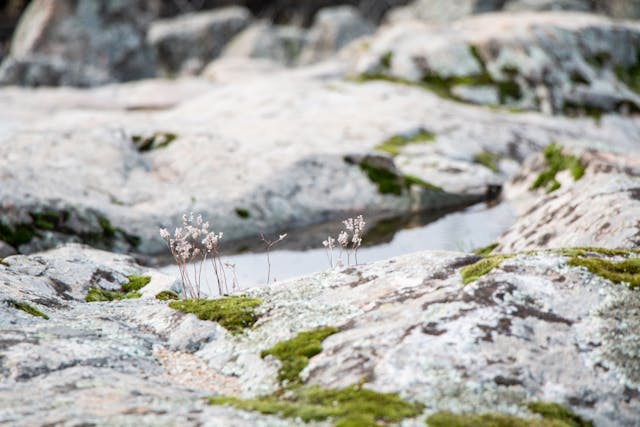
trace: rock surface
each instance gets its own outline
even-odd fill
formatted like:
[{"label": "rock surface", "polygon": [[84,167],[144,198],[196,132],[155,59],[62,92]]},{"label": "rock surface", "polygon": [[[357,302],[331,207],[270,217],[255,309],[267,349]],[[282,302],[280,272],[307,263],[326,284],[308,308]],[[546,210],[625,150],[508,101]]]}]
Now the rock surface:
[{"label": "rock surface", "polygon": [[148,43],[153,47],[158,63],[159,68],[165,76],[174,76],[178,74],[197,74],[212,60],[220,54],[227,43],[251,22],[251,14],[249,10],[241,7],[228,7],[205,12],[197,12],[181,15],[179,17],[155,21],[150,27],[147,39]]},{"label": "rock surface", "polygon": [[446,28],[417,22],[402,22],[383,29],[371,40],[369,48],[354,61],[354,73],[377,77],[393,78],[426,85],[446,96],[469,102],[480,102],[491,105],[496,97],[471,97],[452,89],[460,85],[482,88],[493,87],[497,94],[498,104],[520,109],[537,110],[550,114],[588,114],[596,116],[605,112],[617,111],[624,114],[640,111],[640,90],[634,77],[640,63],[640,27],[637,23],[613,21],[593,15],[570,13],[487,14],[457,21]]},{"label": "rock surface", "polygon": [[150,0],[136,0],[128,3],[117,0],[99,0],[88,2],[80,2],[69,0],[33,0],[22,17],[13,37],[9,53],[0,67],[0,84],[16,84],[30,86],[55,86],[59,85],[92,86],[117,81],[133,80],[150,77],[156,73],[152,52],[145,42],[146,31],[151,20],[157,12],[157,2]]},{"label": "rock surface", "polygon": [[[640,294],[621,284],[613,284],[578,267],[567,266],[566,258],[552,253],[520,256],[502,261],[500,266],[474,283],[462,286],[459,270],[480,257],[458,253],[425,252],[368,265],[332,271],[247,292],[262,300],[257,326],[240,335],[231,335],[218,324],[170,309],[163,301],[139,299],[90,304],[81,300],[90,284],[110,288],[122,282],[125,275],[146,272],[129,258],[71,245],[51,252],[7,258],[0,269],[0,399],[7,404],[0,409],[0,422],[29,424],[61,422],[153,425],[164,424],[196,425],[271,426],[300,425],[276,417],[205,405],[202,397],[220,394],[249,397],[272,392],[279,361],[270,357],[262,359],[259,352],[300,332],[322,326],[336,326],[340,331],[323,341],[323,349],[301,373],[306,383],[332,388],[349,385],[365,379],[366,387],[382,392],[397,392],[406,400],[425,403],[425,414],[404,425],[424,425],[424,416],[437,411],[527,413],[520,404],[534,400],[554,401],[601,426],[633,426],[640,412],[638,359]],[[13,308],[7,301],[27,302],[47,314],[48,321]],[[26,398],[37,388],[39,399]]]}]

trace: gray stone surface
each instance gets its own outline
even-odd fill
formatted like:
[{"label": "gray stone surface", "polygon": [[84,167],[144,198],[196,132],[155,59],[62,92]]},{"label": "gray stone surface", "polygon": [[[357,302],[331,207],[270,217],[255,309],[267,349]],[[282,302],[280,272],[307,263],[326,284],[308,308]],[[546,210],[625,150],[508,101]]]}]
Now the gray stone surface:
[{"label": "gray stone surface", "polygon": [[226,44],[237,34],[251,23],[251,12],[246,8],[235,6],[200,12],[195,12],[181,15],[177,17],[154,21],[150,27],[147,39],[148,43],[152,46],[158,61],[158,66],[164,76],[174,76],[178,74],[197,74],[212,60],[219,56]]},{"label": "gray stone surface", "polygon": [[[383,75],[419,83],[425,79],[441,91],[449,89],[449,96],[460,94],[458,85],[481,86],[493,85],[498,91],[500,104],[515,108],[540,111],[550,114],[584,115],[615,111],[627,114],[640,110],[640,96],[637,85],[627,76],[638,67],[638,53],[640,49],[640,26],[634,22],[620,22],[589,14],[552,12],[512,14],[508,13],[486,14],[457,21],[447,27],[414,21],[402,22],[384,28],[373,37],[364,53],[355,56],[353,70],[355,74]],[[478,101],[479,97],[472,98],[462,95],[461,100]]]},{"label": "gray stone surface", "polygon": [[[0,400],[7,404],[0,409],[0,423],[115,423],[121,425],[193,425],[272,426],[299,425],[297,421],[204,405],[203,396],[221,394],[249,397],[273,391],[279,362],[272,358],[259,358],[260,351],[301,331],[326,325],[339,327],[341,331],[325,340],[322,351],[301,374],[307,383],[331,387],[346,386],[364,379],[367,387],[378,391],[397,392],[406,399],[427,404],[427,414],[440,409],[461,412],[494,411],[526,415],[521,404],[530,400],[556,401],[599,425],[633,426],[640,412],[638,358],[640,294],[621,284],[615,285],[580,268],[566,266],[566,259],[556,254],[521,255],[504,261],[500,266],[476,282],[463,287],[458,269],[479,259],[462,253],[424,252],[367,265],[331,271],[246,292],[262,299],[261,318],[253,329],[235,337],[216,324],[174,311],[163,302],[147,299],[88,304],[81,300],[89,284],[107,285],[129,274],[146,272],[129,258],[72,245],[51,252],[6,258],[8,266],[0,265]],[[8,300],[27,302],[49,315],[49,320],[33,317],[6,304]],[[421,425],[424,414],[408,425]]]},{"label": "gray stone surface", "polygon": [[635,248],[640,244],[640,223],[638,219],[640,212],[640,157],[632,155],[614,155],[609,153],[589,152],[574,148],[566,151],[576,153],[586,166],[585,176],[575,183],[568,171],[562,171],[556,176],[562,187],[547,195],[544,189],[534,191],[530,189],[537,176],[547,168],[542,154],[532,156],[525,164],[520,173],[507,184],[504,195],[520,213],[519,218],[507,232],[498,239],[499,246],[496,250],[502,252],[514,252],[528,250],[579,246],[584,247]]},{"label": "gray stone surface", "polygon": [[36,0],[31,3],[21,18],[12,40],[10,50],[0,67],[0,84],[15,84],[31,86],[49,86],[53,85],[90,86],[116,81],[133,80],[152,76],[156,73],[152,52],[145,43],[146,30],[157,11],[157,2],[150,0],[138,0],[130,2],[115,0],[78,1],[64,0]]}]

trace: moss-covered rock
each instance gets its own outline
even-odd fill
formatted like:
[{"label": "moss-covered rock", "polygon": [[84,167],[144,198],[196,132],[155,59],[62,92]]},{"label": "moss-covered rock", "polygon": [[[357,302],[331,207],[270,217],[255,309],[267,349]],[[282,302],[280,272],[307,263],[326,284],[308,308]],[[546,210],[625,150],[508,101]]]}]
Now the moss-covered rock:
[{"label": "moss-covered rock", "polygon": [[631,289],[640,289],[640,258],[632,258],[617,262],[607,260],[598,258],[585,258],[574,256],[568,261],[568,265],[585,267],[592,273],[615,283],[627,283]]},{"label": "moss-covered rock", "polygon": [[556,179],[556,174],[563,170],[569,170],[575,181],[579,180],[584,174],[585,168],[578,157],[571,155],[563,154],[562,148],[554,143],[547,146],[544,150],[544,155],[547,166],[545,170],[538,175],[531,188],[533,190],[540,188],[546,189],[548,193],[552,192],[560,188],[560,184]]},{"label": "moss-covered rock", "polygon": [[472,282],[487,274],[500,265],[503,260],[510,257],[510,255],[490,255],[473,264],[460,268],[460,274],[464,285]]},{"label": "moss-covered rock", "polygon": [[419,131],[411,135],[396,135],[391,137],[375,147],[377,150],[385,152],[393,156],[400,154],[402,147],[412,144],[416,144],[433,142],[435,139],[435,133],[422,129],[419,130]]},{"label": "moss-covered rock", "polygon": [[40,317],[46,320],[50,319],[48,316],[36,308],[25,302],[21,302],[12,300],[8,301],[8,305],[18,310],[20,310],[35,317]]},{"label": "moss-covered rock", "polygon": [[250,328],[255,324],[259,317],[255,310],[261,303],[261,300],[244,296],[231,296],[217,299],[193,299],[169,302],[169,307],[187,313],[192,313],[202,320],[207,320],[216,322],[233,334],[237,334],[243,332],[245,328]]},{"label": "moss-covered rock", "polygon": [[155,299],[163,301],[173,300],[177,300],[180,298],[179,297],[177,293],[170,290],[164,290],[155,295]]},{"label": "moss-covered rock", "polygon": [[491,252],[499,246],[499,244],[497,243],[492,243],[492,244],[473,250],[473,253],[479,255],[485,256],[491,254]]},{"label": "moss-covered rock", "polygon": [[324,389],[316,386],[300,387],[288,391],[280,395],[276,394],[247,400],[223,396],[210,398],[209,403],[213,405],[228,405],[243,410],[259,412],[265,414],[274,414],[282,417],[299,419],[305,422],[332,419],[335,427],[366,427],[387,426],[391,423],[397,423],[404,419],[418,416],[423,411],[423,405],[418,403],[412,403],[402,400],[396,393],[379,393],[365,388],[360,384],[338,389]]},{"label": "moss-covered rock", "polygon": [[132,135],[131,140],[139,152],[146,152],[157,149],[166,147],[177,138],[176,134],[169,132],[155,132],[152,134],[147,136],[141,135]]},{"label": "moss-covered rock", "polygon": [[501,157],[497,154],[491,152],[485,151],[474,154],[474,162],[480,164],[484,166],[490,170],[495,173],[498,172],[498,163]]},{"label": "moss-covered rock", "polygon": [[90,287],[85,299],[86,302],[100,302],[139,298],[142,296],[138,291],[149,283],[152,277],[147,276],[136,276],[132,275],[127,277],[129,282],[123,284],[119,290],[107,290],[94,286]]},{"label": "moss-covered rock", "polygon": [[284,384],[292,384],[300,382],[299,374],[308,364],[310,358],[318,354],[322,351],[322,341],[329,336],[339,331],[332,327],[324,327],[308,331],[300,332],[292,339],[280,342],[271,348],[261,352],[261,357],[265,357],[270,354],[281,361],[282,365],[278,372],[278,380]]}]

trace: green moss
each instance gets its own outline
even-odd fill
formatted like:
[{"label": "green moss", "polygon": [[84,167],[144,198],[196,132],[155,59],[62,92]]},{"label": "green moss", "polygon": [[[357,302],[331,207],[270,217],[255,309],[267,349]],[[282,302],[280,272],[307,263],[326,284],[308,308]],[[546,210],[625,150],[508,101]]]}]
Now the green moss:
[{"label": "green moss", "polygon": [[498,163],[502,157],[495,153],[484,151],[474,154],[474,162],[482,165],[486,167],[492,171],[496,173],[498,172]]},{"label": "green moss", "polygon": [[199,319],[213,321],[218,323],[230,332],[235,334],[240,333],[246,328],[252,327],[259,318],[254,309],[261,304],[261,300],[244,296],[230,296],[222,298],[209,300],[201,299],[196,300],[194,299],[170,302],[169,306],[174,309],[189,313],[195,314]]},{"label": "green moss", "polygon": [[520,86],[516,82],[512,81],[501,81],[496,83],[498,90],[498,95],[500,104],[505,104],[511,101],[516,101],[520,99],[522,95],[521,93]]},{"label": "green moss", "polygon": [[36,235],[35,229],[31,225],[25,224],[18,224],[13,227],[0,222],[0,239],[15,248],[23,244],[29,243]]},{"label": "green moss", "polygon": [[179,298],[178,294],[170,290],[165,290],[156,294],[155,298],[162,301],[174,300],[178,300]]},{"label": "green moss", "polygon": [[380,60],[380,64],[384,69],[388,70],[391,68],[393,56],[393,52],[389,51],[382,55],[382,56]]},{"label": "green moss", "polygon": [[408,190],[412,185],[420,186],[421,188],[439,192],[444,191],[441,187],[437,186],[412,175],[403,175],[405,186]]},{"label": "green moss", "polygon": [[640,249],[612,249],[608,248],[588,247],[575,247],[571,248],[566,248],[554,250],[552,251],[561,255],[573,257],[582,257],[591,254],[596,254],[608,256],[628,256],[640,253]]},{"label": "green moss", "polygon": [[20,302],[11,300],[7,303],[14,308],[36,317],[40,317],[46,320],[50,319],[49,317],[36,308],[25,302]]},{"label": "green moss", "polygon": [[603,114],[607,112],[601,108],[594,106],[579,104],[568,100],[564,100],[562,110],[563,114],[570,117],[578,117],[587,116],[592,118],[596,123],[600,123]]},{"label": "green moss", "polygon": [[336,427],[368,427],[387,426],[391,423],[397,423],[404,419],[418,416],[423,410],[423,405],[404,401],[395,393],[380,393],[366,389],[358,384],[339,389],[324,389],[316,386],[300,387],[286,392],[282,395],[265,396],[255,399],[246,400],[230,397],[214,397],[209,399],[210,405],[228,405],[239,409],[277,415],[286,418],[300,419],[304,422],[332,419]]},{"label": "green moss", "polygon": [[148,284],[151,280],[151,276],[127,276],[128,282],[122,285],[119,290],[109,291],[111,290],[105,290],[95,286],[91,286],[84,300],[87,302],[111,301],[129,299],[136,299],[141,297],[141,295],[138,291]]},{"label": "green moss", "polygon": [[491,253],[495,248],[499,246],[499,244],[497,243],[493,243],[489,245],[481,248],[479,248],[474,250],[473,253],[479,255],[485,256],[491,254]]},{"label": "green moss", "polygon": [[98,222],[101,228],[103,233],[102,233],[104,237],[110,238],[114,237],[116,235],[117,229],[114,227],[112,225],[108,219],[104,217],[98,217]]},{"label": "green moss", "polygon": [[487,274],[500,265],[503,260],[512,257],[509,255],[490,255],[473,264],[460,268],[460,274],[464,285],[472,282]]},{"label": "green moss", "polygon": [[244,219],[249,218],[250,214],[248,210],[243,208],[236,208],[235,211],[236,215],[239,217]]},{"label": "green moss", "polygon": [[531,402],[526,405],[531,412],[538,414],[543,417],[544,420],[556,420],[561,422],[568,427],[592,427],[593,423],[585,420],[576,414],[575,414],[559,404],[547,402]]},{"label": "green moss", "polygon": [[637,93],[640,93],[640,49],[636,49],[636,58],[635,63],[628,66],[621,66],[623,65],[616,66],[614,70],[618,79],[624,83],[632,90]]},{"label": "green moss", "polygon": [[393,156],[399,155],[401,151],[401,147],[412,144],[433,142],[435,138],[435,133],[422,129],[412,136],[396,135],[391,137],[375,147],[377,150],[386,152]]},{"label": "green moss", "polygon": [[365,160],[359,163],[359,166],[363,172],[365,172],[369,179],[378,186],[378,191],[382,194],[386,194],[401,195],[405,186],[403,178],[388,169],[371,164],[369,161]]},{"label": "green moss", "polygon": [[68,216],[68,212],[65,217],[64,213],[46,210],[41,212],[34,212],[29,214],[33,220],[34,226],[39,229],[46,230],[55,230],[61,228]]},{"label": "green moss", "polygon": [[148,276],[139,276],[131,275],[127,277],[129,281],[121,286],[122,289],[125,293],[138,291],[145,286],[150,283],[152,277]]},{"label": "green moss", "polygon": [[579,180],[583,176],[585,171],[585,167],[576,156],[563,154],[562,148],[554,143],[547,146],[544,150],[544,156],[547,164],[547,168],[539,174],[532,186],[531,189],[546,188],[548,193],[554,191],[560,187],[560,183],[555,178],[557,173],[563,170],[569,170],[575,181]]},{"label": "green moss", "polygon": [[631,289],[640,289],[640,258],[634,258],[628,259],[618,262],[614,262],[598,258],[587,258],[573,257],[568,261],[568,265],[586,267],[592,273],[615,283],[628,283]]},{"label": "green moss", "polygon": [[166,147],[177,138],[176,134],[168,132],[156,132],[149,136],[135,135],[131,137],[132,142],[136,148],[140,152],[146,152],[157,149]]},{"label": "green moss", "polygon": [[278,380],[282,383],[292,384],[300,382],[299,374],[307,365],[310,358],[318,354],[322,351],[322,341],[329,336],[339,331],[335,328],[331,327],[324,327],[308,331],[300,332],[292,339],[280,342],[271,348],[261,352],[261,358],[271,355],[281,361],[282,365],[278,372]]}]

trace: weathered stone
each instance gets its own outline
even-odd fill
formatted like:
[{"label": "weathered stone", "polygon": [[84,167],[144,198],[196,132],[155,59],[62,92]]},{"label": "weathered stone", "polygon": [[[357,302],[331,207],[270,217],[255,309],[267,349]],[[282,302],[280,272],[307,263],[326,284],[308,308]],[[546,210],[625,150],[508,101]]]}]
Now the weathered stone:
[{"label": "weathered stone", "polygon": [[[415,22],[402,22],[383,29],[372,38],[368,52],[355,56],[353,70],[354,74],[405,80],[425,86],[444,96],[464,101],[479,102],[482,98],[469,96],[460,90],[463,85],[482,88],[493,87],[497,91],[499,104],[521,109],[542,111],[549,114],[584,115],[598,116],[607,112],[630,114],[640,111],[640,93],[634,78],[640,57],[640,25],[630,22],[615,22],[605,18],[587,14],[554,12],[556,13],[488,14],[457,21],[447,28]],[[493,103],[494,99],[485,96],[484,102]]]},{"label": "weathered stone", "polygon": [[9,54],[0,67],[0,84],[16,84],[32,86],[55,85],[90,86],[116,81],[132,80],[153,76],[156,71],[152,52],[144,42],[148,25],[157,12],[157,2],[150,0],[137,0],[133,2],[124,2],[117,0],[104,0],[85,2],[66,0],[34,0],[29,6],[22,17],[13,37]]},{"label": "weathered stone", "polygon": [[[429,411],[500,412],[527,416],[523,403],[535,400],[554,401],[599,425],[632,426],[640,410],[638,359],[640,293],[622,284],[614,284],[578,267],[568,266],[566,257],[551,253],[511,257],[472,284],[461,285],[460,268],[478,261],[480,257],[448,252],[424,252],[367,265],[325,272],[272,286],[248,290],[245,294],[261,299],[258,324],[241,335],[232,335],[216,324],[170,309],[165,303],[148,298],[92,304],[65,296],[64,287],[79,297],[90,276],[122,275],[144,272],[128,258],[71,245],[50,253],[8,257],[9,267],[0,264],[0,399],[6,403],[0,411],[0,422],[11,423],[90,423],[210,425],[263,426],[299,425],[298,421],[205,405],[203,397],[217,394],[251,397],[275,391],[278,360],[260,357],[261,351],[306,330],[328,325],[339,330],[323,341],[322,350],[300,374],[305,383],[334,388],[365,381],[365,387],[382,392],[395,392],[410,401],[428,404]],[[50,319],[31,316],[4,303],[9,299],[27,302],[45,313]],[[425,415],[407,421],[411,425],[424,425]],[[36,388],[39,399],[26,398]]]},{"label": "weathered stone", "polygon": [[319,11],[314,20],[314,24],[309,31],[308,36],[308,42],[305,46],[300,59],[302,63],[312,63],[329,57],[352,41],[360,37],[373,33],[376,30],[372,23],[364,19],[356,8],[349,6],[339,6],[341,7],[326,8]]},{"label": "weathered stone", "polygon": [[181,15],[175,18],[164,19],[153,22],[149,30],[147,41],[154,49],[158,62],[158,66],[164,75],[172,76],[178,74],[197,74],[213,59],[219,56],[226,44],[249,24],[251,20],[251,14],[249,10],[241,7],[229,7],[205,12],[197,12]]}]

